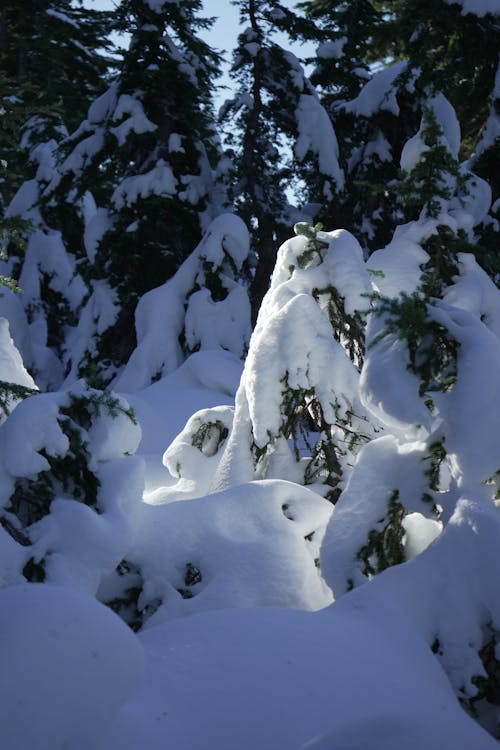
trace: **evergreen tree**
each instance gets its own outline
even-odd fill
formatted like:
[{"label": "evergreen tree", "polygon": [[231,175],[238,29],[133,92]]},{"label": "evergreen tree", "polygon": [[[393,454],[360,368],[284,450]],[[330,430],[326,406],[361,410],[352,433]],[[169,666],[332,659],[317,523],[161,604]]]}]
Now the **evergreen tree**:
[{"label": "evergreen tree", "polygon": [[25,106],[25,121],[21,123],[16,144],[0,141],[0,152],[10,165],[9,193],[5,197],[7,203],[23,180],[30,176],[26,163],[32,156],[31,152],[39,143],[55,137],[58,141],[65,132],[73,129],[83,117],[90,102],[104,88],[104,79],[111,60],[105,53],[111,49],[108,37],[110,14],[84,7],[82,0],[72,4],[61,0],[49,0],[45,2],[29,0],[21,7],[18,3],[5,0],[0,11],[0,70],[10,82],[13,90],[11,94],[18,106]]},{"label": "evergreen tree", "polygon": [[335,135],[311,85],[295,55],[278,44],[273,35],[280,30],[292,40],[309,33],[303,20],[277,0],[239,0],[240,20],[246,27],[239,37],[231,72],[238,85],[236,95],[226,102],[221,111],[222,121],[228,123],[227,138],[233,160],[230,193],[236,210],[253,231],[257,263],[251,289],[252,313],[255,322],[260,304],[267,290],[279,247],[289,234],[290,227],[299,216],[296,209],[289,203],[288,196],[301,172],[295,178],[289,151],[294,149],[296,158],[311,168],[311,163],[332,183],[342,183],[342,175],[337,162]]},{"label": "evergreen tree", "polygon": [[318,26],[318,37],[321,42],[317,49],[311,81],[319,88],[320,96],[335,128],[339,144],[339,160],[345,175],[344,189],[325,195],[313,176],[304,177],[310,201],[321,203],[317,218],[327,226],[342,226],[355,234],[367,255],[388,241],[395,221],[393,201],[386,187],[396,175],[399,156],[404,142],[418,126],[418,111],[412,94],[413,74],[405,63],[389,65],[377,55],[376,40],[384,28],[384,20],[376,5],[370,2],[326,2],[316,0],[302,5],[309,19]]},{"label": "evergreen tree", "polygon": [[461,0],[441,0],[437,3],[414,0],[396,0],[396,2],[381,3],[382,9],[386,14],[383,35],[378,36],[378,55],[396,59],[407,59],[411,67],[419,70],[418,90],[424,93],[442,91],[453,105],[462,128],[462,140],[461,157],[467,157],[473,151],[482,131],[488,111],[489,99],[494,88],[500,45],[498,37],[498,15],[484,12],[480,6],[473,10]]},{"label": "evergreen tree", "polygon": [[[135,344],[133,315],[139,296],[170,277],[196,245],[212,216],[219,210],[213,199],[213,168],[217,162],[218,144],[211,112],[210,98],[213,79],[217,73],[218,55],[196,34],[211,22],[197,16],[202,2],[177,3],[124,0],[115,14],[115,28],[132,33],[129,49],[125,52],[118,77],[90,107],[87,116],[74,133],[64,140],[55,155],[56,165],[47,184],[39,184],[44,231],[59,231],[64,248],[78,261],[78,269],[87,286],[87,305],[92,311],[87,347],[77,346],[83,361],[75,362],[70,342],[60,342],[60,351],[66,368],[90,378],[96,386],[108,381],[129,356]],[[51,306],[47,299],[41,305]],[[77,322],[67,319],[70,326]]]},{"label": "evergreen tree", "polygon": [[[454,106],[462,128],[461,157],[470,157],[474,172],[490,180],[495,201],[499,191],[490,167],[498,147],[495,81],[499,50],[494,16],[473,11],[462,12],[461,3],[425,3],[402,0],[397,3],[327,3],[316,0],[304,4],[309,17],[321,25],[321,31],[330,34],[331,42],[319,46],[312,81],[319,85],[339,140],[340,160],[346,176],[345,191],[324,204],[318,216],[325,223],[344,226],[355,233],[368,254],[389,241],[393,230],[403,218],[394,200],[401,152],[408,138],[416,132],[428,98],[442,92]],[[494,226],[489,222],[480,232],[491,252],[494,241]],[[313,180],[308,180],[310,200],[317,201],[319,192]],[[486,137],[480,136],[488,122]]]},{"label": "evergreen tree", "polygon": [[345,231],[326,233],[303,223],[296,225],[297,237],[286,242],[280,249],[270,289],[264,299],[252,338],[236,400],[234,420],[228,440],[220,456],[214,483],[217,490],[255,479],[280,477],[311,486],[335,503],[349,475],[360,447],[372,438],[377,423],[370,419],[359,399],[359,371],[364,357],[364,340],[362,311],[366,309],[371,288],[370,278],[364,266],[361,248],[354,238]]},{"label": "evergreen tree", "polygon": [[[427,95],[441,91],[449,100],[455,109],[461,128],[460,158],[470,160],[471,167],[477,175],[486,179],[492,191],[493,205],[500,196],[500,182],[497,171],[492,166],[497,162],[500,146],[499,111],[499,89],[498,78],[500,47],[498,28],[500,12],[491,7],[476,6],[457,0],[442,0],[437,3],[424,3],[411,0],[399,0],[395,3],[382,4],[389,15],[381,49],[386,55],[406,58],[412,68],[418,71],[416,90],[423,102]],[[489,269],[493,271],[491,255],[496,252],[498,227],[498,212],[496,218],[478,229],[478,235],[490,256]]]},{"label": "evergreen tree", "polygon": [[18,138],[18,131],[26,117],[26,108],[18,102],[14,94],[15,85],[0,71],[0,89],[4,92],[1,100],[0,129],[0,142],[2,146],[0,153],[0,260],[3,266],[0,278],[0,285],[15,286],[15,281],[10,277],[11,265],[7,263],[9,250],[13,250],[17,255],[24,250],[26,242],[25,238],[30,228],[30,222],[20,217],[6,215],[6,209],[16,178],[13,172],[12,166],[8,159],[15,150]]}]

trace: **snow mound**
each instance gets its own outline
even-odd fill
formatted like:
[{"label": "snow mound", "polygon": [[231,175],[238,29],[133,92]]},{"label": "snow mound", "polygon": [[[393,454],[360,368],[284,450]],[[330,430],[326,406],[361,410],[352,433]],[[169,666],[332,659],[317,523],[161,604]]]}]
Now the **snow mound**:
[{"label": "snow mound", "polygon": [[0,725],[0,745],[17,750],[88,750],[103,733],[119,708],[140,682],[143,670],[143,656],[141,644],[129,629],[108,609],[91,598],[72,590],[46,584],[27,584],[0,589],[0,649],[2,668],[0,687],[1,720]]}]

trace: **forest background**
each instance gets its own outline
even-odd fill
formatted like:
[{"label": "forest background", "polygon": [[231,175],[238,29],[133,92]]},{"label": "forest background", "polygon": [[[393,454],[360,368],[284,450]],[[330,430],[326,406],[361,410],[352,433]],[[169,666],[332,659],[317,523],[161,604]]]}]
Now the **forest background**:
[{"label": "forest background", "polygon": [[415,0],[281,3],[273,0],[235,0],[239,37],[227,41],[229,66],[210,42],[211,21],[201,0],[122,0],[109,12],[75,0],[4,0],[0,12],[0,229],[2,287],[0,297],[0,646],[7,679],[0,686],[1,726],[6,748],[72,748],[207,747],[290,748],[488,748],[500,738],[499,452],[500,310],[498,243],[500,211],[500,8],[498,0]]}]

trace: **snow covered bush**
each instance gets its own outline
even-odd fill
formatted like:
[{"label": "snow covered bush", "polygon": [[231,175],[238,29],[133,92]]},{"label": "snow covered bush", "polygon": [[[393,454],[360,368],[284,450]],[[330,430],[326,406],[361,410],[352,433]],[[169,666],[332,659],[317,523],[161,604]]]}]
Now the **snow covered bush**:
[{"label": "snow covered bush", "polygon": [[113,394],[80,388],[72,391],[31,395],[17,405],[0,429],[2,452],[0,471],[2,479],[1,498],[2,580],[4,584],[25,578],[30,581],[44,581],[65,584],[95,594],[102,574],[118,564],[130,544],[131,532],[130,520],[131,506],[140,499],[143,486],[142,468],[129,456],[135,451],[140,440],[140,430],[127,403]]},{"label": "snow covered bush", "polygon": [[301,484],[324,485],[321,491],[334,500],[338,496],[361,445],[372,437],[375,426],[359,399],[359,368],[363,359],[364,341],[362,312],[368,308],[371,285],[369,273],[365,268],[361,250],[354,237],[343,231],[329,233],[301,224],[296,227],[298,236],[284,244],[280,250],[270,289],[264,300],[252,338],[240,387],[237,394],[233,427],[213,481],[213,487],[228,487],[244,481],[269,477],[291,478]]},{"label": "snow covered bush", "polygon": [[120,567],[103,579],[98,595],[99,600],[106,602],[137,630],[147,621],[148,627],[179,616],[220,608],[267,606],[314,610],[322,608],[331,602],[331,593],[319,574],[317,566],[320,544],[331,510],[331,505],[316,494],[291,482],[273,480],[248,483],[200,498],[175,501],[159,492],[137,510],[140,516],[134,543]]}]

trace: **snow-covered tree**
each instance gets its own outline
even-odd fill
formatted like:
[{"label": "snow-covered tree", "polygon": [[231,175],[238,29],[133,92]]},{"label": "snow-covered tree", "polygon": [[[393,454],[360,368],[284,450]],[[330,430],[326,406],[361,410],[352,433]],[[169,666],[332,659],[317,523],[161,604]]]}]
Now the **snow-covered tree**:
[{"label": "snow-covered tree", "polygon": [[0,70],[10,81],[14,89],[10,95],[17,105],[25,107],[25,117],[16,134],[16,143],[9,145],[0,140],[2,155],[16,172],[16,179],[9,180],[10,194],[6,197],[7,203],[22,181],[33,175],[32,151],[41,142],[56,138],[76,127],[84,115],[89,104],[105,86],[104,77],[111,61],[105,52],[110,49],[109,34],[109,13],[86,7],[82,2],[68,3],[61,0],[52,0],[42,3],[30,0],[20,7],[18,3],[5,0],[0,11]]},{"label": "snow-covered tree", "polygon": [[[365,359],[361,371],[359,397],[365,408],[377,419],[383,434],[362,448],[327,531],[321,557],[322,570],[337,596],[421,551],[418,540],[432,540],[450,520],[460,499],[472,500],[494,510],[498,491],[497,413],[493,406],[500,363],[499,333],[500,293],[481,263],[482,257],[477,231],[488,215],[492,196],[488,185],[459,162],[460,131],[453,107],[441,94],[427,101],[420,129],[404,147],[401,160],[403,173],[398,199],[415,218],[397,227],[391,243],[371,255],[366,266],[373,276],[374,294],[367,326]],[[444,625],[435,623],[438,650],[458,694],[468,705],[488,695],[490,702],[496,703],[491,688],[495,667],[480,660],[498,636],[497,627],[485,627],[482,637],[474,644],[476,677],[485,679],[484,687],[458,685]],[[483,614],[472,600],[467,603],[471,639]],[[461,653],[461,668],[465,669],[466,655]]]},{"label": "snow-covered tree", "polygon": [[354,462],[354,457],[362,444],[371,437],[374,428],[358,398],[359,368],[363,360],[364,340],[361,312],[367,307],[371,287],[368,273],[364,268],[361,249],[353,237],[343,232],[329,234],[315,231],[311,226],[298,224],[299,236],[282,245],[270,289],[263,302],[251,343],[236,401],[233,425],[213,482],[215,487],[226,487],[253,479],[272,477],[293,477],[296,482],[313,485],[333,500],[337,498]]},{"label": "snow-covered tree", "polygon": [[[132,34],[118,77],[90,107],[85,121],[55,150],[39,151],[41,161],[35,182],[15,201],[11,211],[25,211],[34,206],[41,233],[31,238],[27,261],[34,255],[31,266],[40,268],[40,281],[29,302],[46,320],[60,313],[43,289],[43,275],[49,278],[49,286],[66,288],[70,279],[46,257],[57,252],[62,269],[77,262],[79,285],[86,289],[67,303],[66,330],[59,328],[55,342],[49,333],[45,338],[50,349],[54,345],[65,370],[70,368],[96,385],[105,384],[128,358],[135,344],[133,314],[140,296],[171,276],[196,246],[211,218],[219,212],[218,202],[213,196],[213,174],[218,148],[209,99],[219,57],[196,33],[210,23],[197,15],[202,3],[144,2],[122,2],[115,15],[115,26]],[[84,303],[91,311],[93,329],[87,347],[78,347],[83,359],[75,362],[76,352],[69,351],[66,336],[77,321],[76,313]]]},{"label": "snow-covered tree", "polygon": [[331,182],[341,184],[342,174],[337,161],[335,134],[321,105],[296,56],[275,40],[276,31],[287,34],[289,39],[296,39],[303,22],[294,12],[276,0],[241,0],[236,3],[240,11],[240,21],[245,27],[239,37],[231,71],[238,87],[234,97],[226,101],[221,110],[222,121],[228,123],[226,137],[233,165],[229,170],[230,192],[236,210],[252,230],[257,263],[251,289],[252,313],[255,322],[261,301],[267,290],[279,247],[289,234],[290,228],[299,214],[290,203],[287,193],[293,185],[294,174],[287,149],[293,149],[298,162],[304,161]]},{"label": "snow-covered tree", "polygon": [[[498,24],[500,17],[500,9],[496,3],[472,3],[465,0],[443,0],[433,5],[405,0],[389,4],[389,16],[382,43],[389,56],[404,57],[417,73],[416,89],[421,98],[440,91],[449,99],[455,110],[461,127],[461,158],[469,158],[474,172],[488,181],[492,192],[494,205],[500,195],[498,175],[491,165],[497,161],[500,138],[498,122],[498,73],[500,46],[498,39]],[[478,229],[482,242],[490,252],[496,253],[497,218]]]},{"label": "snow-covered tree", "polygon": [[319,205],[317,218],[327,226],[341,226],[353,232],[367,254],[388,240],[394,220],[392,203],[387,191],[387,184],[395,177],[395,168],[403,142],[412,131],[414,107],[412,75],[405,63],[389,64],[376,56],[376,38],[383,28],[382,15],[372,2],[324,2],[320,0],[303,4],[307,18],[318,27],[316,56],[308,61],[315,64],[310,79],[316,87],[337,134],[340,164],[344,173],[344,183],[339,190],[332,186],[326,191],[314,174],[304,174],[305,192],[311,202]]},{"label": "snow-covered tree", "polygon": [[[395,191],[390,187],[398,177],[397,172],[402,150],[407,140],[416,130],[429,97],[443,93],[453,105],[462,128],[461,158],[471,157],[474,171],[490,181],[495,201],[497,194],[496,179],[488,165],[494,161],[498,140],[495,109],[495,76],[498,66],[499,47],[495,27],[497,10],[494,4],[451,3],[445,0],[432,4],[402,0],[396,3],[326,3],[316,0],[304,4],[308,16],[321,25],[321,33],[329,33],[329,39],[318,47],[312,81],[319,86],[322,98],[333,122],[339,143],[339,158],[345,174],[345,191],[325,203],[317,217],[324,223],[343,226],[355,233],[367,254],[389,241],[392,233],[402,218],[394,201]],[[490,220],[481,231],[483,241],[491,251],[494,246],[495,223]],[[319,191],[313,180],[306,181],[311,201],[318,201]]]},{"label": "snow-covered tree", "polygon": [[[137,346],[113,386],[125,392],[143,389],[178,368],[187,356],[198,351],[231,352],[238,361],[246,355],[251,330],[248,288],[242,280],[245,276],[243,268],[247,262],[250,249],[248,231],[240,218],[230,214],[223,214],[212,222],[199,245],[179,268],[173,277],[160,286],[143,295],[137,306],[135,316]],[[87,339],[83,325],[83,340]]]},{"label": "snow-covered tree", "polygon": [[[103,572],[112,571],[128,548],[131,531],[127,509],[139,497],[142,487],[142,475],[139,464],[125,458],[134,452],[140,440],[140,430],[127,403],[112,393],[82,389],[64,392],[40,394],[26,386],[20,390],[21,401],[0,427],[0,439],[3,445],[1,472],[2,481],[0,526],[4,585],[26,580],[66,584],[95,595]],[[113,481],[117,470],[122,478],[118,484]],[[117,467],[122,459],[128,466]],[[101,551],[96,555],[96,542]]]}]

